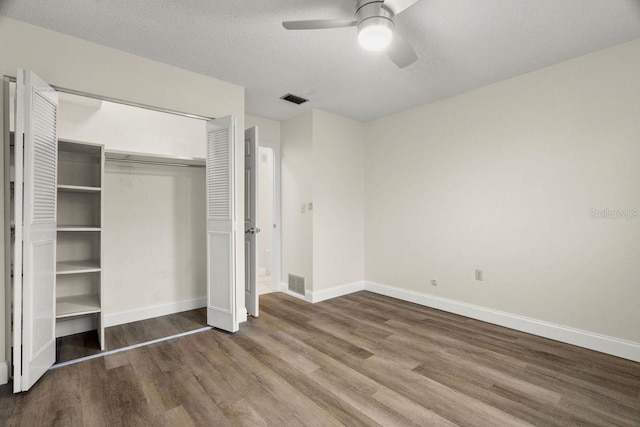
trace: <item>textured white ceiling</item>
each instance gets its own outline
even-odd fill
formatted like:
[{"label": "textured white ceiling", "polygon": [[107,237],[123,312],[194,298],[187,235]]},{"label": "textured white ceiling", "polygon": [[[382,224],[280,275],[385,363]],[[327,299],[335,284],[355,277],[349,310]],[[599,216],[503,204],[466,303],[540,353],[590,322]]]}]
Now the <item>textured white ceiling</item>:
[{"label": "textured white ceiling", "polygon": [[[356,0],[183,0],[1,0],[0,14],[33,24],[241,85],[246,87],[246,112],[250,114],[282,121],[313,107],[359,120],[370,120],[528,72],[568,59],[640,37],[640,0],[422,0],[397,17],[396,28],[414,47],[420,60],[404,69],[399,69],[384,55],[364,51],[358,46],[355,28],[308,31],[285,31],[281,25],[281,20],[352,18]],[[289,92],[311,99],[309,103],[298,107],[278,98]]]}]

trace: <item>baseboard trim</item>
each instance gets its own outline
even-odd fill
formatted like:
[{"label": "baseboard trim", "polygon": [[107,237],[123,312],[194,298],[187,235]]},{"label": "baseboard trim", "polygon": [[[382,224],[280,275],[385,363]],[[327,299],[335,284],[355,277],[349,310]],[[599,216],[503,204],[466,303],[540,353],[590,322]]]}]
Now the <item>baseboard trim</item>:
[{"label": "baseboard trim", "polygon": [[539,336],[635,361],[640,363],[640,344],[590,332],[495,310],[470,304],[395,287],[366,281],[363,289],[379,294],[464,316]]},{"label": "baseboard trim", "polygon": [[287,288],[280,292],[282,292],[288,295],[311,303],[311,297],[307,290],[305,293],[305,296],[298,293],[290,291]]},{"label": "baseboard trim", "polygon": [[285,282],[280,282],[279,290],[278,288],[277,291],[282,292],[286,292],[284,291],[288,290],[288,284]]},{"label": "baseboard trim", "polygon": [[305,291],[305,295],[302,295],[288,290],[288,284],[285,282],[280,282],[280,288],[277,290],[288,295],[311,303],[311,298],[310,293],[309,291]]},{"label": "baseboard trim", "polygon": [[6,362],[0,362],[0,385],[3,385],[8,383],[9,377],[9,371],[8,366],[9,368],[8,362],[4,361]]},{"label": "baseboard trim", "polygon": [[55,330],[56,334],[56,338],[67,336],[90,331],[97,329],[97,320],[95,315],[93,316],[86,316],[74,318],[63,319],[57,320]]},{"label": "baseboard trim", "polygon": [[355,292],[360,291],[365,289],[365,281],[358,281],[360,282],[355,282],[337,286],[317,291],[308,291],[307,293],[309,297],[310,302],[316,303],[334,298],[345,295]]},{"label": "baseboard trim", "polygon": [[246,322],[248,318],[248,313],[246,308],[244,307],[242,308],[240,308],[238,314],[238,322],[241,323]]},{"label": "baseboard trim", "polygon": [[635,361],[640,363],[640,343],[629,341],[539,320],[440,297],[387,285],[366,281],[351,283],[314,292],[309,290],[304,297],[289,291],[286,283],[281,282],[279,291],[289,295],[312,303],[316,303],[355,292],[364,290],[452,313],[542,337]]},{"label": "baseboard trim", "polygon": [[179,301],[172,303],[119,312],[115,313],[105,313],[104,319],[105,323],[105,327],[109,327],[162,316],[199,308],[205,307],[207,302],[206,296],[194,299]]}]

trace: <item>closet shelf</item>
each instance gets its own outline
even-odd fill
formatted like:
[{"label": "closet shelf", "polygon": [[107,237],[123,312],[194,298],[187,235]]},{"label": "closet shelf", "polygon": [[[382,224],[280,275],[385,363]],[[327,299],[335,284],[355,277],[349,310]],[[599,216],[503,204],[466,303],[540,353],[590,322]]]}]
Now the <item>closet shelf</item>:
[{"label": "closet shelf", "polygon": [[67,274],[74,274],[95,272],[99,272],[101,269],[99,260],[87,260],[83,261],[73,261],[57,262],[56,267],[56,274],[60,275]]},{"label": "closet shelf", "polygon": [[73,192],[90,193],[94,193],[99,192],[101,191],[101,187],[80,186],[74,185],[58,185],[57,187],[59,191]]},{"label": "closet shelf", "polygon": [[86,154],[98,157],[98,159],[101,154],[102,147],[98,144],[94,144],[81,141],[72,140],[66,139],[58,139],[58,147],[59,151]]},{"label": "closet shelf", "polygon": [[101,227],[79,226],[58,226],[57,229],[58,232],[97,232],[101,231]]},{"label": "closet shelf", "polygon": [[142,153],[122,151],[112,150],[105,150],[105,159],[109,161],[115,161],[136,163],[175,166],[183,166],[204,167],[206,162],[204,158],[200,158],[180,157],[148,153]]},{"label": "closet shelf", "polygon": [[97,294],[84,294],[80,295],[76,295],[56,298],[56,319],[84,315],[94,313],[98,313],[101,311],[99,298]]}]

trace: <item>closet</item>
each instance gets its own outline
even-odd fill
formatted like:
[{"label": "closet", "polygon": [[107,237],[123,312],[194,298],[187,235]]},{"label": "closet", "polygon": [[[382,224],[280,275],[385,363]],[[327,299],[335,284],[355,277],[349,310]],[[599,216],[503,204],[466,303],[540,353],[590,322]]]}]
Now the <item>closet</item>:
[{"label": "closet", "polygon": [[[69,96],[52,88],[30,71],[18,70],[15,86],[15,106],[10,121],[16,124],[6,142],[10,147],[11,185],[5,184],[5,192],[10,193],[11,217],[4,230],[12,229],[11,259],[4,261],[12,266],[12,335],[14,392],[28,390],[54,362],[56,337],[96,329],[101,349],[105,348],[104,327],[197,307],[207,306],[207,324],[235,333],[241,320],[237,311],[235,274],[236,208],[235,166],[236,160],[236,123],[233,117],[210,120],[197,119],[197,130],[188,138],[162,141],[177,126],[170,121],[182,115],[168,114],[166,120],[146,116],[156,111],[95,100],[70,102]],[[112,121],[124,107],[139,109],[127,113],[151,124],[147,133],[115,126]],[[67,103],[63,115],[60,99]],[[196,149],[201,158],[190,155]]]}]

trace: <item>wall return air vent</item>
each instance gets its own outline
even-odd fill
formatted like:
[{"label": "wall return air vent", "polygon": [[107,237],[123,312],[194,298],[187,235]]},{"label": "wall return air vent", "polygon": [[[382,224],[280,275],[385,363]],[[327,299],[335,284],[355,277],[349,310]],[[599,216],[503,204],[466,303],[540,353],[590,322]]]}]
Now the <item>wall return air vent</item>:
[{"label": "wall return air vent", "polygon": [[281,99],[291,102],[298,105],[302,104],[308,101],[308,99],[303,98],[289,93],[281,97]]},{"label": "wall return air vent", "polygon": [[290,274],[288,276],[288,290],[304,296],[305,294],[305,281],[304,277]]}]

